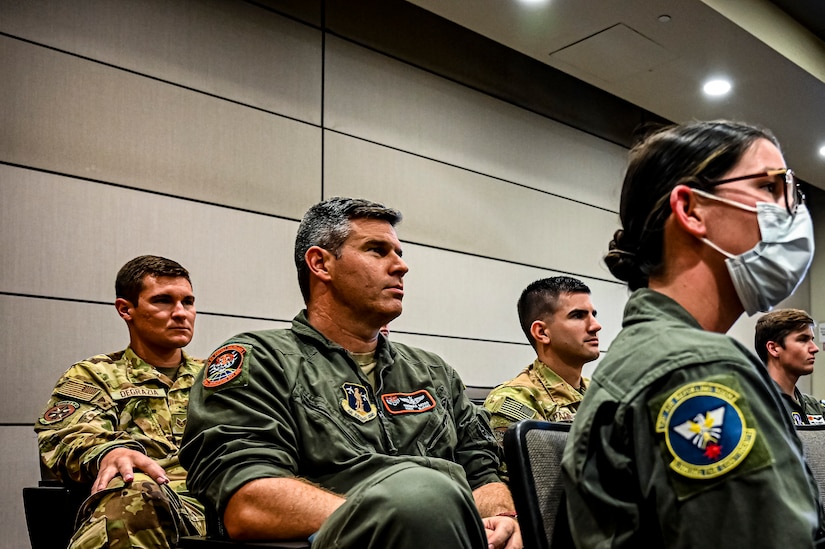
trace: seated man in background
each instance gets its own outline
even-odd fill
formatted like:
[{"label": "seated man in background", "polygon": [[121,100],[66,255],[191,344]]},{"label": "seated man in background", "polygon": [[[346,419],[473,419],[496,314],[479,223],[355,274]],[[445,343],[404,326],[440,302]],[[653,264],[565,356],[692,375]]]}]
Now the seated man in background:
[{"label": "seated man in background", "polygon": [[509,425],[520,420],[533,419],[560,422],[572,422],[589,381],[582,376],[583,365],[599,357],[599,341],[598,336],[601,326],[596,319],[596,312],[590,300],[590,289],[580,280],[565,275],[533,281],[522,293],[517,306],[521,327],[537,354],[536,360],[513,379],[493,389],[483,404],[492,414],[491,425],[500,443]]},{"label": "seated man in background", "polygon": [[181,349],[192,340],[196,313],[189,273],[175,261],[156,256],[140,256],[126,263],[117,274],[115,308],[126,324],[131,339],[125,351],[91,357],[70,367],[59,380],[43,413],[35,424],[42,461],[60,480],[91,485],[91,496],[84,502],[78,517],[79,528],[72,539],[70,549],[92,549],[114,547],[172,548],[177,545],[178,535],[205,533],[202,507],[195,498],[186,496],[186,472],[179,463],[178,454],[185,423],[190,389],[203,366],[202,361],[190,358]]},{"label": "seated man in background", "polygon": [[811,374],[814,369],[815,355],[819,350],[814,337],[814,321],[805,311],[797,309],[778,309],[764,315],[757,321],[755,333],[755,350],[767,368],[769,374],[779,388],[795,425],[816,424],[825,424],[825,406],[815,397],[800,392],[796,385],[800,377]]},{"label": "seated man in background", "polygon": [[298,229],[294,257],[306,309],[294,318],[291,329],[259,331],[235,336],[211,355],[198,384],[193,389],[181,458],[189,473],[190,490],[215,514],[209,530],[232,539],[312,539],[318,547],[418,549],[424,547],[519,549],[522,545],[510,492],[497,476],[498,450],[484,411],[467,400],[458,374],[437,355],[391,341],[379,333],[380,328],[401,314],[407,268],[394,227],[401,218],[400,212],[362,199],[333,198],[315,205],[306,213]]}]

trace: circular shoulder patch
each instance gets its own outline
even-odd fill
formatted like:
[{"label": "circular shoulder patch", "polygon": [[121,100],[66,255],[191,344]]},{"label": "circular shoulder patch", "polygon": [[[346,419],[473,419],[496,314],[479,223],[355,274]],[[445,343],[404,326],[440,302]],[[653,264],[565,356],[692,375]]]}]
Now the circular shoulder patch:
[{"label": "circular shoulder patch", "polygon": [[741,395],[728,387],[714,382],[697,382],[680,387],[666,399],[659,412],[656,423],[656,431],[664,433],[667,446],[673,459],[670,466],[676,473],[692,479],[712,479],[730,472],[743,462],[752,448],[756,439],[756,430],[747,426],[744,415],[735,402]]},{"label": "circular shoulder patch", "polygon": [[204,387],[212,388],[220,386],[232,380],[241,374],[246,350],[243,346],[230,344],[217,349],[209,358],[205,367],[205,374],[203,382]]},{"label": "circular shoulder patch", "polygon": [[75,413],[80,406],[77,402],[66,400],[56,402],[56,403],[46,411],[40,419],[40,423],[45,424],[51,424],[59,422]]}]

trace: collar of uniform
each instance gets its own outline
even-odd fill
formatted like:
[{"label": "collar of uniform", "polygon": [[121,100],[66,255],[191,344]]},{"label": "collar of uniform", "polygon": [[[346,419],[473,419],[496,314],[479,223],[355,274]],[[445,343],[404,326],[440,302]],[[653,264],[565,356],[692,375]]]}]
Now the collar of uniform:
[{"label": "collar of uniform", "polygon": [[[129,365],[129,376],[136,382],[143,382],[151,380],[161,380],[158,376],[158,370],[153,366],[142,359],[129,347],[124,352],[123,357]],[[182,352],[183,361],[178,371],[177,380],[184,376],[190,377],[193,379],[203,366],[202,361],[192,358],[183,351]]]},{"label": "collar of uniform", "polygon": [[627,327],[639,322],[661,319],[663,315],[667,316],[701,330],[701,326],[695,318],[675,300],[659,292],[647,288],[643,288],[633,292],[627,302],[624,312],[623,327]]},{"label": "collar of uniform", "polygon": [[[547,365],[537,358],[536,358],[531,367],[532,372],[545,387],[548,392],[559,405],[565,405],[583,400],[583,394],[569,384]],[[582,385],[586,391],[590,381],[582,376]],[[566,394],[570,398],[565,398]]]},{"label": "collar of uniform", "polygon": [[[330,340],[320,332],[313,327],[308,321],[305,308],[293,318],[291,330],[300,338],[318,348],[319,352],[330,351],[336,351],[348,356],[348,351],[336,343]],[[376,348],[375,357],[377,368],[380,369],[385,365],[394,363],[395,351],[388,338],[385,338],[379,334],[378,344]]]}]

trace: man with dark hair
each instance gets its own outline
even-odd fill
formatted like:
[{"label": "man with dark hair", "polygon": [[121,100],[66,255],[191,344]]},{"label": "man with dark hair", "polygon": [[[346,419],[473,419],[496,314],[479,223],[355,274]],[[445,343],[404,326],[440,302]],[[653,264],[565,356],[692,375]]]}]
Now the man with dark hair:
[{"label": "man with dark hair", "polygon": [[565,275],[534,281],[522,293],[517,306],[521,327],[537,354],[536,360],[513,379],[497,387],[488,395],[484,405],[492,414],[491,425],[500,442],[509,424],[525,419],[571,422],[587,388],[588,380],[581,375],[585,363],[595,360],[599,355],[598,333],[602,327],[595,318],[597,313],[590,300],[590,289],[580,280]]},{"label": "man with dark hair", "polygon": [[212,354],[193,393],[181,457],[189,472],[190,488],[210,510],[212,533],[234,539],[311,539],[319,547],[356,548],[380,547],[521,548],[521,537],[510,492],[496,474],[499,453],[484,411],[469,402],[458,374],[437,355],[391,341],[378,330],[401,314],[407,268],[394,227],[401,218],[400,212],[362,199],[332,198],[309,208],[299,227],[295,247],[295,261],[306,308],[295,317],[290,329],[253,332],[235,336]]},{"label": "man with dark hair", "polygon": [[186,491],[186,472],[179,462],[178,455],[185,422],[190,389],[204,362],[187,356],[182,349],[192,340],[196,313],[189,273],[175,261],[156,256],[140,256],[123,265],[117,276],[115,308],[129,329],[130,343],[125,351],[91,357],[70,367],[59,380],[43,413],[35,423],[42,461],[61,481],[91,485],[91,495],[82,506],[70,549],[99,549],[111,547],[176,548],[179,535],[205,533],[202,505]]},{"label": "man with dark hair", "polygon": [[765,365],[770,376],[778,386],[795,425],[816,424],[825,424],[825,408],[821,401],[810,395],[801,392],[796,386],[799,377],[813,373],[815,356],[819,350],[814,337],[814,321],[804,310],[787,308],[775,310],[765,314],[757,321],[755,333],[755,350]]}]

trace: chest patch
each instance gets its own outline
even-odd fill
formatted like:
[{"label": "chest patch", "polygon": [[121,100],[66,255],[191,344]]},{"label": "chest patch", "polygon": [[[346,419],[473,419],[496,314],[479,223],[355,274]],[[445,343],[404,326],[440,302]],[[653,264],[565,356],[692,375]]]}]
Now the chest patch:
[{"label": "chest patch", "polygon": [[756,442],[756,429],[748,427],[745,417],[736,403],[740,395],[728,387],[717,383],[703,381],[685,385],[679,388],[666,399],[660,408],[656,422],[656,431],[664,434],[667,447],[673,459],[669,467],[679,475],[693,479],[711,479],[722,476],[732,471],[744,461]]},{"label": "chest patch", "polygon": [[79,403],[72,401],[64,400],[56,403],[44,413],[43,417],[39,420],[41,424],[47,425],[59,422],[75,413],[79,407]]},{"label": "chest patch", "polygon": [[385,409],[392,414],[420,413],[428,411],[435,407],[435,402],[433,398],[427,390],[422,390],[412,393],[395,393],[385,394],[381,396]]},{"label": "chest patch", "polygon": [[369,401],[367,391],[365,387],[361,385],[353,383],[343,383],[342,388],[346,397],[341,402],[342,409],[348,414],[363,423],[365,423],[377,417],[377,412],[374,405]]},{"label": "chest patch", "polygon": [[111,392],[112,398],[116,400],[130,399],[134,398],[143,397],[166,398],[166,391],[162,389],[141,387],[128,387]]},{"label": "chest patch", "polygon": [[825,420],[822,415],[818,414],[807,414],[808,423],[812,425],[820,425],[825,424]]},{"label": "chest patch", "polygon": [[242,345],[228,344],[216,350],[209,358],[205,367],[206,369],[203,382],[203,386],[209,388],[214,388],[225,384],[241,375],[243,369],[244,357],[246,350]]}]

